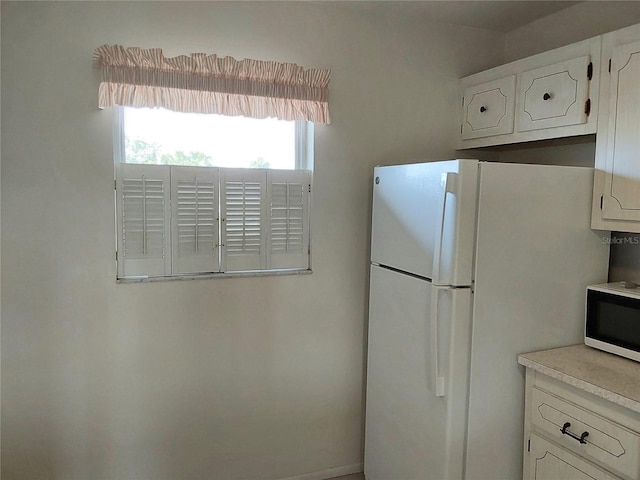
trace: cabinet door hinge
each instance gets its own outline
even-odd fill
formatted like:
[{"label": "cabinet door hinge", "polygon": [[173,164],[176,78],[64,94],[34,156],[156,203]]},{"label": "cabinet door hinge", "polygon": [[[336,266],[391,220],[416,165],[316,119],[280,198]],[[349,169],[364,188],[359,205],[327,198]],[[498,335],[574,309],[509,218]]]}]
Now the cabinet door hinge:
[{"label": "cabinet door hinge", "polygon": [[593,76],[593,64],[591,61],[588,65],[587,70],[587,76],[588,80],[591,80]]},{"label": "cabinet door hinge", "polygon": [[613,60],[609,59],[608,64],[608,70],[609,74],[611,71],[611,67],[612,61]]},{"label": "cabinet door hinge", "polygon": [[308,184],[308,193],[311,193],[311,184]]},{"label": "cabinet door hinge", "polygon": [[117,190],[117,180],[114,179],[114,190]]},{"label": "cabinet door hinge", "polygon": [[591,108],[591,100],[589,99],[587,99],[585,103],[585,113],[588,117],[589,116]]},{"label": "cabinet door hinge", "polygon": [[118,261],[118,253],[116,250],[115,254],[116,262]]},{"label": "cabinet door hinge", "polygon": [[530,439],[528,439],[527,451],[530,452]]}]

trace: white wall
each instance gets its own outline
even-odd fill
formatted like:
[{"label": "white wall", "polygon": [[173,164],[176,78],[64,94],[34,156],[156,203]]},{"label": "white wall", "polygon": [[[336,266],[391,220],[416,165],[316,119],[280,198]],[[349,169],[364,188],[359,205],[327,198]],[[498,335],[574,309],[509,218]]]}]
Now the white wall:
[{"label": "white wall", "polygon": [[[337,2],[284,3],[10,2],[2,2],[2,83],[2,479],[116,479],[279,478],[347,466],[357,469],[362,460],[363,388],[368,279],[367,270],[371,169],[376,164],[453,156],[457,78],[501,62],[504,36],[476,29],[427,24],[401,14],[385,16]],[[104,44],[163,48],[168,56],[196,52],[299,63],[306,67],[332,68],[330,103],[333,125],[316,127],[316,168],[312,217],[314,274],[301,276],[226,279],[119,285],[115,283],[111,112],[96,109],[99,74],[90,64],[94,47]]]}]

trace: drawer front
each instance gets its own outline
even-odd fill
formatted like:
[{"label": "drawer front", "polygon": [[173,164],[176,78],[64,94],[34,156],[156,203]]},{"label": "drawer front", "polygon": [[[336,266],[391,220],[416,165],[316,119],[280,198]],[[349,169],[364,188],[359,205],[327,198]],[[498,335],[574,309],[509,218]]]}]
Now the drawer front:
[{"label": "drawer front", "polygon": [[590,55],[524,72],[518,76],[517,123],[517,131],[528,131],[546,128],[584,124],[588,119],[586,108],[586,103],[589,96],[589,80],[587,72],[590,61]]},{"label": "drawer front", "polygon": [[530,441],[530,450],[531,460],[529,466],[528,479],[533,480],[615,480],[615,477],[602,470],[562,448],[532,433]]},{"label": "drawer front", "polygon": [[514,124],[515,86],[515,74],[501,79],[466,88],[464,92],[462,132],[462,139],[470,139],[512,133]]},{"label": "drawer front", "polygon": [[532,404],[531,417],[534,427],[542,431],[559,444],[577,453],[581,456],[599,462],[611,471],[622,474],[629,478],[640,479],[640,466],[639,462],[640,444],[640,435],[595,413],[588,411],[534,386],[532,393]]}]

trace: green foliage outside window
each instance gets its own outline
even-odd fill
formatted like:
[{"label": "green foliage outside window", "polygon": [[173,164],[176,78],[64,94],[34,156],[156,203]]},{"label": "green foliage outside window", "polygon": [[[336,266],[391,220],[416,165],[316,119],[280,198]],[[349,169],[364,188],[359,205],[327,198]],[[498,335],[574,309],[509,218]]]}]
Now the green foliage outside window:
[{"label": "green foliage outside window", "polygon": [[186,153],[180,150],[170,153],[162,153],[158,144],[154,143],[150,143],[137,139],[133,139],[125,138],[125,153],[127,163],[167,165],[196,166],[214,166],[213,158],[205,153],[197,151],[193,151]]},{"label": "green foliage outside window", "polygon": [[[199,151],[191,151],[187,153],[181,150],[178,150],[172,153],[163,153],[159,144],[146,142],[139,139],[131,139],[127,137],[125,140],[125,153],[126,163],[143,164],[169,165],[188,166],[216,166],[216,164],[211,156]],[[270,163],[262,157],[258,157],[250,162],[250,168],[270,168]]]}]

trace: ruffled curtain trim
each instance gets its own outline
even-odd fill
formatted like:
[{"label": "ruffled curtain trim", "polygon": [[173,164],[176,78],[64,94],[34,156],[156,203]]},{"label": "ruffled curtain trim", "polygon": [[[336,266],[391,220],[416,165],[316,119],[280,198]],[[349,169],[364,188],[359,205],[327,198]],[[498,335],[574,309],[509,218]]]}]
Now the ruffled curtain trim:
[{"label": "ruffled curtain trim", "polygon": [[160,107],[183,112],[224,114],[232,116],[242,115],[254,118],[276,117],[285,120],[304,120],[319,123],[330,123],[328,108],[328,84],[330,80],[330,70],[316,69],[305,69],[295,64],[263,61],[247,59],[238,61],[230,57],[221,57],[199,53],[171,58],[165,58],[161,49],[144,49],[104,45],[94,51],[93,64],[102,71],[102,82],[99,88],[99,107],[118,105],[138,107]]}]

